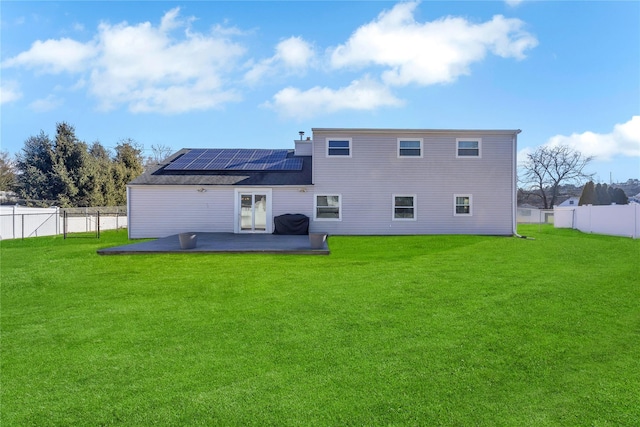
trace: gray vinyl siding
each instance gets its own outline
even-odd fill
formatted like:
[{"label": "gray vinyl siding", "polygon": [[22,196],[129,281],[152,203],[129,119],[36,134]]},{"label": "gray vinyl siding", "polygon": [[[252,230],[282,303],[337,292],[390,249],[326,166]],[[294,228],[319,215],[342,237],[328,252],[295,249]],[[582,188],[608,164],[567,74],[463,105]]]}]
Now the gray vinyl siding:
[{"label": "gray vinyl siding", "polygon": [[313,214],[313,190],[309,187],[302,187],[280,188],[274,187],[272,197],[272,212],[274,217],[285,214],[303,214],[311,218]]},{"label": "gray vinyl siding", "polygon": [[[514,191],[513,163],[515,134],[501,132],[493,134],[480,132],[471,133],[467,131],[430,133],[398,131],[377,134],[373,132],[342,132],[314,130],[313,174],[314,194],[342,194],[342,221],[313,221],[313,229],[334,234],[486,234],[509,235],[513,230],[513,205]],[[392,221],[392,198],[393,194],[416,195],[417,221]],[[473,136],[481,138],[481,158],[456,158],[456,138]],[[326,137],[352,138],[351,158],[327,158],[326,153]],[[397,158],[397,139],[399,138],[423,138],[423,158]],[[454,194],[472,194],[472,217],[454,216]]]},{"label": "gray vinyl siding", "polygon": [[209,189],[205,192],[198,192],[196,186],[129,186],[129,238],[136,238],[163,237],[187,231],[218,232],[234,232],[233,216],[234,193],[232,188],[216,189]]},{"label": "gray vinyl siding", "polygon": [[[155,238],[164,237],[188,231],[215,232],[233,232],[236,219],[234,214],[235,190],[245,187],[223,186],[179,186],[157,185],[130,185],[128,189],[129,238]],[[305,187],[272,188],[272,217],[286,213],[303,213],[311,217],[313,209],[313,192]],[[206,189],[200,193],[197,188]]]}]

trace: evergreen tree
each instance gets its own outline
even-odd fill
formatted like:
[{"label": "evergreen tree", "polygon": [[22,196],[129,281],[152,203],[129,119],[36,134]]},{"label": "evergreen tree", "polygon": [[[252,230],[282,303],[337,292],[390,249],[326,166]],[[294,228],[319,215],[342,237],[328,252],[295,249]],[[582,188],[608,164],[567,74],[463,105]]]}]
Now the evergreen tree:
[{"label": "evergreen tree", "polygon": [[598,205],[610,205],[611,203],[611,198],[609,194],[609,190],[608,185],[605,183],[600,186],[600,190],[599,191],[597,186],[596,190],[598,198]]},{"label": "evergreen tree", "polygon": [[116,204],[121,205],[126,204],[126,185],[132,180],[141,174],[144,170],[142,152],[142,148],[134,141],[130,139],[121,140],[116,149],[116,154],[113,166],[113,180],[115,188],[115,198]]},{"label": "evergreen tree", "polygon": [[55,142],[42,132],[37,136],[27,138],[21,154],[17,157],[16,168],[18,172],[18,185],[20,197],[30,200],[30,204],[49,205],[54,203],[64,207],[71,206],[110,206],[126,204],[126,184],[143,172],[142,149],[133,140],[123,140],[118,144],[114,158],[98,141],[90,146],[76,138],[74,127],[64,122],[57,124]]},{"label": "evergreen tree", "polygon": [[112,206],[116,205],[116,193],[112,175],[113,163],[109,152],[96,140],[89,149],[90,161],[91,165],[89,179],[91,185],[89,189],[90,199],[90,206]]},{"label": "evergreen tree", "polygon": [[625,205],[629,203],[628,197],[626,195],[624,191],[620,188],[615,188],[613,192],[612,201],[617,204],[620,205]]},{"label": "evergreen tree", "polygon": [[29,137],[25,142],[21,153],[16,156],[16,167],[18,171],[18,193],[20,197],[26,200],[28,205],[45,205],[56,200],[53,179],[53,146],[52,142],[42,130],[39,135]]},{"label": "evergreen tree", "polygon": [[586,205],[595,205],[597,202],[597,197],[595,187],[593,181],[588,181],[585,185],[579,200],[579,206]]},{"label": "evergreen tree", "polygon": [[57,192],[57,199],[61,206],[90,206],[94,184],[92,180],[92,170],[95,166],[88,152],[87,144],[81,141],[76,137],[74,127],[66,123],[57,123],[57,129],[54,150],[53,183]]}]

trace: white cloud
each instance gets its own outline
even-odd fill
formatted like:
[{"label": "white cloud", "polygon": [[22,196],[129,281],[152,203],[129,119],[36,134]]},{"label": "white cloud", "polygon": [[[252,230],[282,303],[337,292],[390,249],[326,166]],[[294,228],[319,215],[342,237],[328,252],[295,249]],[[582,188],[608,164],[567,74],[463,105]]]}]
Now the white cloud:
[{"label": "white cloud", "polygon": [[314,51],[311,45],[299,37],[291,37],[279,43],[276,48],[277,53],[276,55],[284,64],[287,68],[294,69],[303,69],[307,67],[314,56]]},{"label": "white cloud", "polygon": [[355,80],[348,86],[334,90],[329,88],[317,86],[308,90],[304,91],[291,87],[285,88],[274,95],[273,101],[264,105],[276,110],[283,116],[301,119],[323,114],[332,113],[345,110],[372,110],[382,107],[394,107],[402,105],[402,101],[398,99],[384,86],[367,77],[361,80]]},{"label": "white cloud", "polygon": [[517,6],[523,2],[525,0],[505,0],[505,3],[510,6],[514,7]]},{"label": "white cloud", "polygon": [[276,47],[274,56],[263,60],[254,65],[245,75],[245,81],[252,84],[258,83],[260,80],[276,74],[282,74],[286,75],[293,74],[302,74],[307,68],[311,66],[315,58],[315,52],[312,45],[299,37],[291,37],[280,42]]},{"label": "white cloud", "polygon": [[166,33],[170,31],[180,27],[182,24],[179,18],[179,14],[180,8],[176,7],[168,12],[162,17],[161,22],[159,29],[160,33]]},{"label": "white cloud", "polygon": [[3,104],[15,101],[22,97],[22,93],[17,82],[13,81],[2,81],[0,85],[0,104]]},{"label": "white cloud", "polygon": [[418,2],[404,2],[396,5],[389,11],[384,11],[373,21],[357,29],[346,43],[334,48],[331,53],[331,63],[334,68],[359,68],[372,65],[378,65],[388,68],[381,77],[388,84],[401,86],[411,84],[426,85],[452,82],[461,75],[469,74],[470,65],[485,58],[488,53],[507,58],[524,59],[526,51],[536,46],[537,42],[535,37],[523,30],[524,24],[521,20],[495,15],[491,21],[475,24],[458,17],[448,17],[425,23],[416,22],[413,15]]},{"label": "white cloud", "polygon": [[225,76],[245,50],[224,38],[216,38],[186,31],[184,39],[176,41],[165,31],[185,25],[177,20],[175,8],[163,17],[161,27],[155,28],[148,22],[133,26],[122,24],[113,26],[106,24],[99,25],[99,36],[101,51],[100,60],[91,73],[91,92],[101,100],[103,108],[109,109],[118,104],[125,103],[135,112],[160,112],[173,113],[207,109],[237,99],[237,95],[223,85]]},{"label": "white cloud", "polygon": [[50,111],[55,109],[63,104],[63,100],[54,96],[55,95],[49,95],[48,97],[41,99],[35,101],[29,104],[29,108],[36,112],[45,112]]},{"label": "white cloud", "polygon": [[57,40],[35,41],[29,50],[21,53],[14,57],[7,60],[2,63],[2,67],[15,67],[20,66],[32,69],[45,73],[57,74],[63,72],[70,72],[72,73],[84,71],[92,58],[96,56],[96,47],[93,42],[83,43],[67,38]]},{"label": "white cloud", "polygon": [[630,120],[625,123],[615,125],[611,133],[601,134],[588,131],[579,134],[575,133],[569,136],[561,135],[557,135],[550,138],[544,145],[552,147],[562,145],[566,145],[578,151],[587,156],[593,156],[600,160],[609,160],[616,156],[640,157],[640,116],[633,116]]},{"label": "white cloud", "polygon": [[245,31],[236,27],[229,26],[227,20],[225,20],[224,25],[218,24],[214,25],[212,29],[212,33],[221,36],[241,36],[248,35],[253,33],[253,31]]},{"label": "white cloud", "polygon": [[[179,8],[174,8],[163,16],[158,27],[148,22],[131,25],[125,22],[115,25],[101,23],[93,40],[83,43],[68,38],[35,42],[29,50],[5,61],[3,67],[27,67],[50,73],[70,72],[78,75],[79,82],[86,83],[89,92],[98,99],[100,108],[108,110],[125,104],[132,112],[148,112],[175,113],[212,108],[239,99],[237,93],[224,82],[246,49],[220,35],[193,33],[188,26],[194,18],[180,19]],[[182,33],[173,34],[182,28]]]}]

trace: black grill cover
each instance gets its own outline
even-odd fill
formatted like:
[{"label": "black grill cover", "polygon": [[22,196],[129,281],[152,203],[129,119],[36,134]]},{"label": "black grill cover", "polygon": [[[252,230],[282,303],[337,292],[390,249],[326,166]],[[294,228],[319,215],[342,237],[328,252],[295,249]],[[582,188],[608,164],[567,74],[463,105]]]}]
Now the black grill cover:
[{"label": "black grill cover", "polygon": [[286,214],[274,217],[275,230],[274,230],[273,234],[284,235],[307,235],[309,227],[309,218],[303,214]]}]

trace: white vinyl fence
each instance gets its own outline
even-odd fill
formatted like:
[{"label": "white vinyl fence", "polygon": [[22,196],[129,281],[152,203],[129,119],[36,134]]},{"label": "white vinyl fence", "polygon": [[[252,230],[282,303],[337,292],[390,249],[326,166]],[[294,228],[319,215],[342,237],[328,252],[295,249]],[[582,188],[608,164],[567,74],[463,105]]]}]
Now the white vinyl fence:
[{"label": "white vinyl fence", "polygon": [[0,206],[0,240],[12,239],[63,234],[66,229],[66,233],[96,232],[99,226],[100,230],[127,228],[127,214],[111,208],[106,208],[104,213],[97,214],[100,208],[82,209],[68,209],[65,223],[64,210],[57,207],[45,208],[35,208],[20,206]]},{"label": "white vinyl fence", "polygon": [[555,208],[555,228],[570,228],[577,229],[583,232],[636,238],[640,238],[640,204],[634,203],[626,205],[592,206],[592,205],[572,207]]}]

